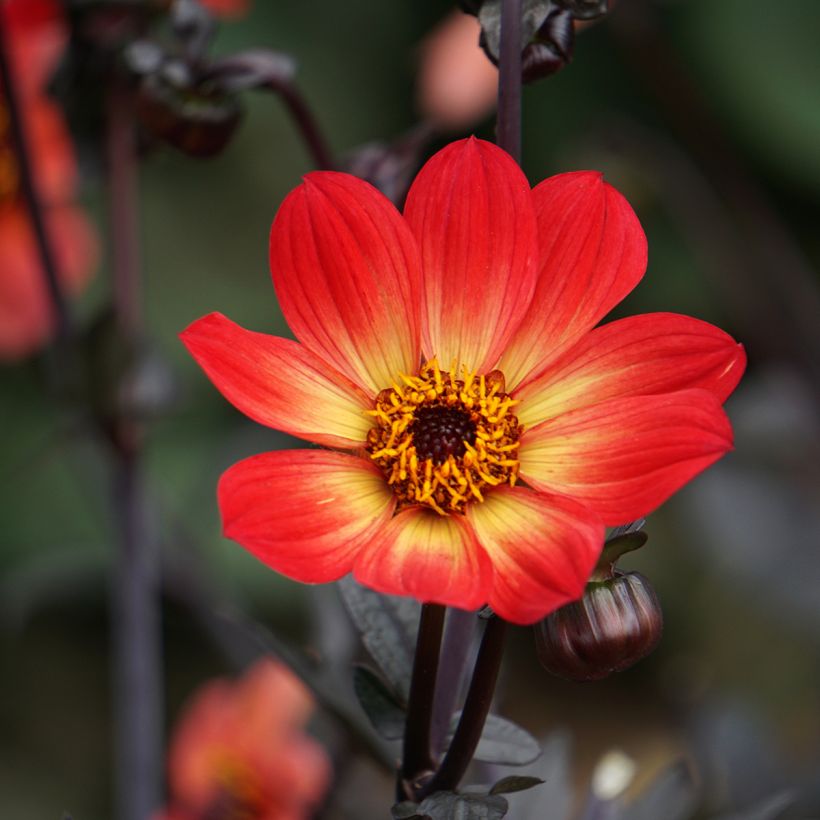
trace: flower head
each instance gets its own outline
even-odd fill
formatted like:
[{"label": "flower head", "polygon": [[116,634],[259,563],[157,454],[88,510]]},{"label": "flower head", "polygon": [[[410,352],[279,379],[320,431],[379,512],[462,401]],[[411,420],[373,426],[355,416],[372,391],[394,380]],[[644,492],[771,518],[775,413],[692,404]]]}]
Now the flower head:
[{"label": "flower head", "polygon": [[[97,256],[95,235],[85,216],[72,202],[76,181],[76,166],[70,139],[58,108],[46,95],[45,86],[65,43],[66,35],[59,6],[49,0],[6,0],[0,7],[19,99],[37,193],[44,208],[45,221],[63,285],[70,292],[76,292],[87,282]],[[27,355],[46,342],[53,331],[54,320],[46,289],[35,237],[23,191],[19,165],[12,137],[12,125],[4,91],[0,86],[0,360],[10,360]]]},{"label": "flower head", "polygon": [[218,313],[193,322],[181,338],[221,392],[252,419],[332,449],[266,453],[240,462],[223,474],[218,492],[225,532],[274,569],[303,582],[333,581],[349,572],[376,590],[471,609],[486,603],[511,622],[530,623],[581,594],[602,547],[604,527],[644,516],[732,447],[731,429],[721,405],[740,379],[745,363],[744,350],[723,331],[696,319],[669,313],[648,314],[594,327],[640,281],[646,266],[646,239],[628,203],[595,172],[566,173],[547,179],[531,190],[521,170],[506,153],[491,144],[473,138],[451,144],[430,159],[414,181],[402,216],[369,184],[343,173],[312,173],[285,199],[273,224],[270,243],[271,270],[282,310],[298,342],[245,331]]},{"label": "flower head", "polygon": [[170,746],[168,766],[170,805],[156,820],[296,820],[310,816],[310,809],[319,802],[327,786],[330,772],[328,759],[320,745],[303,733],[302,727],[313,708],[311,696],[289,669],[273,661],[263,660],[254,665],[237,683],[221,680],[210,682],[196,693],[176,729]]}]

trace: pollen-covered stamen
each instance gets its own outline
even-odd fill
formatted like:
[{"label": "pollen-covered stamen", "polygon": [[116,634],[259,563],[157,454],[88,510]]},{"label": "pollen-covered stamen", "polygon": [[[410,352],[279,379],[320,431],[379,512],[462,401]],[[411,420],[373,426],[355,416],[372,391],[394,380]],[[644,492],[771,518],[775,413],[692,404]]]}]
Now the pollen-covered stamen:
[{"label": "pollen-covered stamen", "polygon": [[517,451],[522,427],[510,410],[517,402],[504,392],[503,375],[497,371],[479,376],[464,369],[461,379],[453,372],[441,371],[434,359],[423,366],[415,377],[402,375],[401,380],[379,394],[373,411],[375,425],[368,435],[368,449],[373,460],[382,470],[398,498],[400,507],[415,504],[427,506],[442,514],[463,512],[469,502],[482,501],[487,488],[507,483],[513,486],[518,474]]}]

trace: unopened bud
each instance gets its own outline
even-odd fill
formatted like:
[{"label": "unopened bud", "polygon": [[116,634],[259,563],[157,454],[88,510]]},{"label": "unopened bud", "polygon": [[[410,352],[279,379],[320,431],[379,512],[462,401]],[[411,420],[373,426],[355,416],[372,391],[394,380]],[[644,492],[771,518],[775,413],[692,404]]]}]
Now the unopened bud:
[{"label": "unopened bud", "polygon": [[662,612],[657,596],[646,578],[637,572],[623,574],[617,573],[606,580],[589,582],[582,599],[560,608],[535,626],[536,649],[541,665],[553,674],[572,680],[596,680],[630,667],[650,653],[660,640],[663,624]]},{"label": "unopened bud", "polygon": [[209,157],[220,153],[231,139],[241,118],[242,110],[235,96],[217,92],[208,92],[195,87],[181,87],[163,72],[145,75],[140,86],[137,103],[137,113],[141,124],[153,136],[172,145],[184,153],[198,157]]},{"label": "unopened bud", "polygon": [[551,11],[537,32],[533,41],[527,45],[522,54],[522,82],[529,83],[550,76],[565,67],[572,59],[574,47],[574,23],[572,14],[565,10],[556,9]]}]

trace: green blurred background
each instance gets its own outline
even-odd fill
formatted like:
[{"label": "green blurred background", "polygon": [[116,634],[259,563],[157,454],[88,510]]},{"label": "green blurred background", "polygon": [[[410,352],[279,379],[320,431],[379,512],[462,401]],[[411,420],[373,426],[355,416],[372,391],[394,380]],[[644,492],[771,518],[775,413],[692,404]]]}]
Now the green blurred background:
[{"label": "green blurred background", "polygon": [[[741,807],[784,786],[798,789],[802,806],[791,817],[820,816],[820,595],[820,480],[816,312],[820,250],[820,5],[814,0],[688,0],[648,3],[624,0],[607,20],[578,35],[574,62],[562,72],[524,90],[524,168],[533,184],[553,172],[599,168],[632,202],[649,237],[650,261],[646,279],[617,312],[676,311],[714,321],[748,345],[750,371],[727,407],[737,432],[737,450],[649,519],[649,545],[624,563],[649,575],[664,605],[667,631],[657,652],[639,666],[604,683],[574,686],[551,678],[536,664],[529,630],[514,630],[499,700],[501,710],[539,735],[564,726],[574,735],[573,778],[582,787],[596,758],[615,745],[638,759],[644,781],[681,753],[695,770],[706,810]],[[245,455],[292,445],[288,438],[253,424],[225,403],[182,348],[176,336],[189,322],[214,309],[255,330],[287,335],[267,271],[267,233],[278,204],[312,163],[283,107],[273,95],[248,95],[245,121],[227,152],[203,163],[163,149],[145,158],[140,178],[147,323],[158,353],[173,373],[173,402],[151,426],[147,454],[154,520],[166,561],[207,580],[222,601],[260,620],[290,644],[321,654],[331,651],[321,627],[335,621],[333,592],[305,588],[276,576],[220,535],[214,490],[221,471]],[[48,393],[43,360],[0,370],[0,623],[2,646],[0,713],[0,817],[21,820],[59,818],[66,809],[78,820],[111,818],[111,704],[107,602],[114,542],[108,468],[99,448],[75,431]],[[298,83],[339,156],[348,156],[364,143],[394,140],[418,122],[413,93],[418,43],[452,5],[440,0],[256,2],[248,18],[222,26],[215,49],[223,53],[258,45],[288,52],[299,62]],[[185,697],[206,677],[231,671],[230,663],[177,594],[167,592],[163,619],[168,726]],[[107,296],[106,265],[77,310],[87,322]],[[351,780],[373,776],[375,793],[390,801],[390,784],[373,769],[353,770]],[[102,193],[91,181],[85,199],[101,223]],[[355,817],[341,800],[327,816]],[[492,139],[492,122],[476,123],[475,132]]]}]

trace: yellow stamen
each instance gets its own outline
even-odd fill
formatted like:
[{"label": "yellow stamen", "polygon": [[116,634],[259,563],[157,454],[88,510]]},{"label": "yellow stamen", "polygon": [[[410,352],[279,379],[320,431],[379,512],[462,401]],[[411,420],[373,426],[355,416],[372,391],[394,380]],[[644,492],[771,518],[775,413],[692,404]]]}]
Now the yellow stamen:
[{"label": "yellow stamen", "polygon": [[423,366],[416,375],[400,374],[396,383],[379,393],[373,410],[367,411],[375,422],[367,437],[367,448],[371,458],[381,469],[398,498],[399,508],[414,505],[425,506],[442,515],[465,512],[467,504],[483,502],[487,489],[504,484],[515,485],[520,465],[515,457],[522,428],[511,409],[518,403],[504,392],[504,377],[498,370],[483,375],[464,367],[459,370],[454,362],[449,371],[442,371],[434,358]]}]

